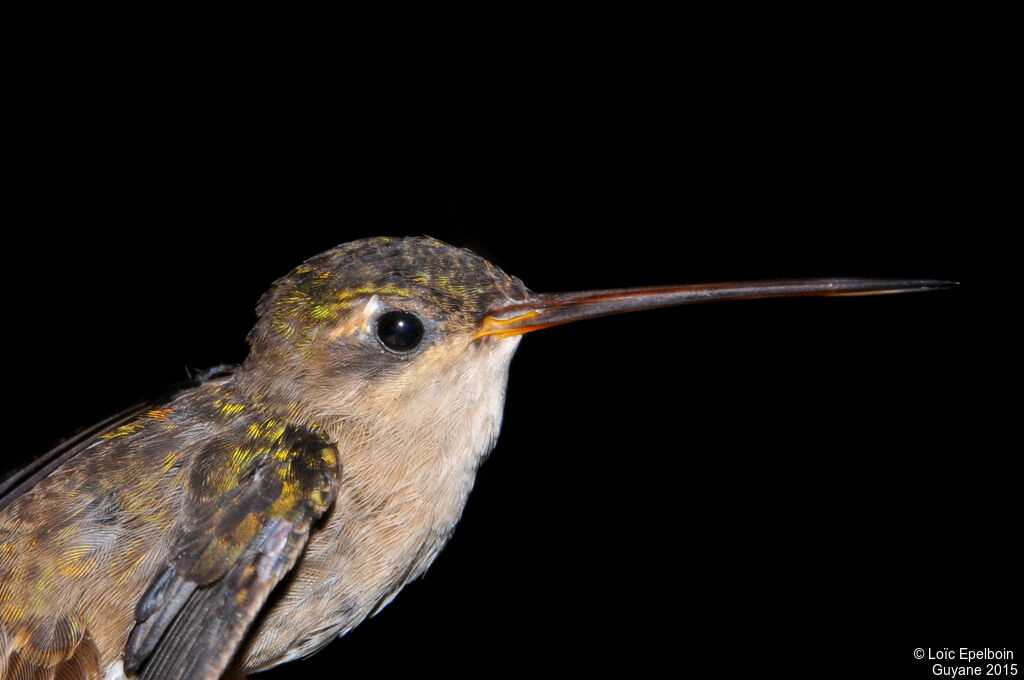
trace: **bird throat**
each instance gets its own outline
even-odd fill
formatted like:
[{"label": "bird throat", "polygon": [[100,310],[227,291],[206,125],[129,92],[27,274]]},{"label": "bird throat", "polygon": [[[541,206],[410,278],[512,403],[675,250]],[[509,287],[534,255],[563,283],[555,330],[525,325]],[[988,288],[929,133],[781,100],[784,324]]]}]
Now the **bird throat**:
[{"label": "bird throat", "polygon": [[[323,427],[342,453],[342,486],[333,509],[312,537],[287,595],[274,605],[253,632],[243,668],[251,672],[312,653],[384,607],[409,582],[425,572],[454,531],[474,483],[478,466],[494,446],[500,428],[510,362],[520,338],[467,340],[468,346],[439,345],[424,352],[414,370],[423,373],[405,376],[410,393],[382,391],[375,399],[392,399],[388,418],[380,418],[382,403],[365,412],[341,411]],[[322,622],[314,633],[295,629],[297,620]],[[349,405],[346,399],[339,398],[338,408]]]}]

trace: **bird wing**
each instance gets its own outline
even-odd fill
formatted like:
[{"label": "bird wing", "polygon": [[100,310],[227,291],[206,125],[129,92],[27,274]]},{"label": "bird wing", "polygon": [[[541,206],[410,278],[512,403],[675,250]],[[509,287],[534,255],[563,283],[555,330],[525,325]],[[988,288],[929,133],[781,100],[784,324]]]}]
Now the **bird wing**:
[{"label": "bird wing", "polygon": [[215,680],[225,670],[273,588],[293,566],[309,538],[311,526],[333,502],[341,475],[336,449],[311,430],[268,420],[248,425],[244,438],[224,437],[209,442],[188,473],[183,489],[186,519],[172,551],[136,606],[136,624],[125,647],[124,662],[127,673],[137,673],[141,680]]},{"label": "bird wing", "polygon": [[[4,510],[51,473],[94,444],[98,435],[114,430],[121,426],[131,423],[151,410],[160,408],[172,393],[168,390],[167,394],[155,394],[94,425],[83,430],[57,445],[22,468],[16,471],[0,482],[0,511]],[[196,378],[196,384],[202,384],[229,372],[232,367],[222,364],[202,371]]]},{"label": "bird wing", "polygon": [[56,446],[0,483],[0,512],[7,507],[49,474],[94,443],[96,436],[103,432],[111,430],[132,421],[152,408],[156,408],[157,402],[148,402],[138,404],[115,415],[79,433]]},{"label": "bird wing", "polygon": [[[63,502],[67,497],[60,488],[13,514],[4,512],[62,466],[79,462],[79,456],[110,433],[134,429],[133,424],[156,420],[162,412],[154,411],[157,402],[144,402],[125,410],[67,439],[0,483],[0,679],[57,677],[66,680],[84,680],[98,677],[102,667],[102,649],[83,612],[62,598],[63,590],[53,585],[56,578],[71,581],[86,579],[95,565],[110,533],[90,531],[90,505],[82,504],[73,507]],[[65,510],[83,520],[77,525],[53,531],[45,525],[48,517],[60,515],[60,510]],[[81,541],[70,540],[74,550],[49,552],[41,544],[58,535],[81,537]],[[102,524],[113,516],[108,515],[98,520]]]}]

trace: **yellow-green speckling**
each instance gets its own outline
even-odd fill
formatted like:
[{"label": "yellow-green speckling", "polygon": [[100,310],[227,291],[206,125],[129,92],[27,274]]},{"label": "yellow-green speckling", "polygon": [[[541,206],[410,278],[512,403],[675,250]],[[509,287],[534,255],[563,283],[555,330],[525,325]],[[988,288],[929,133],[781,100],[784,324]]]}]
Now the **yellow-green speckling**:
[{"label": "yellow-green speckling", "polygon": [[261,319],[248,338],[255,351],[281,351],[277,343],[306,352],[311,351],[319,338],[337,339],[337,335],[321,330],[345,322],[348,313],[358,313],[370,297],[379,295],[381,307],[413,308],[431,311],[437,321],[449,330],[474,329],[482,316],[493,304],[510,299],[523,299],[529,294],[519,281],[510,277],[469,251],[450,247],[430,237],[408,238],[380,237],[346,244],[316,256],[283,277],[261,300],[257,310]]},{"label": "yellow-green speckling", "polygon": [[254,424],[249,427],[249,434],[254,439],[261,439],[268,440],[272,443],[278,442],[285,432],[286,426],[275,419],[270,418]]},{"label": "yellow-green speckling", "polygon": [[146,423],[141,421],[137,421],[120,426],[111,431],[105,433],[99,436],[99,439],[108,440],[130,435],[143,429],[146,427]]},{"label": "yellow-green speckling", "polygon": [[98,436],[99,440],[114,440],[123,437],[132,435],[146,428],[151,421],[166,422],[168,417],[173,413],[173,408],[161,408],[148,410],[143,416],[136,420],[115,428]]},{"label": "yellow-green speckling", "polygon": [[213,401],[215,407],[219,410],[222,416],[226,418],[231,418],[239,414],[248,407],[245,403],[231,401],[227,399],[219,398]]}]

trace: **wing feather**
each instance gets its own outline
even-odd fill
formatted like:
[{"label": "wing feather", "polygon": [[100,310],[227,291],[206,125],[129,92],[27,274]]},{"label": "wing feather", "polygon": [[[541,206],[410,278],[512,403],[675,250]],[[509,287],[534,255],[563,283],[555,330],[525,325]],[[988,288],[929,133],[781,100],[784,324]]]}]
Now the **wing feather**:
[{"label": "wing feather", "polygon": [[248,426],[244,440],[212,441],[191,475],[186,497],[190,521],[164,569],[154,579],[136,607],[136,623],[124,651],[126,672],[138,674],[140,680],[215,680],[224,672],[274,587],[295,564],[308,539],[311,527],[333,502],[339,478],[336,450],[311,430],[266,421]]},{"label": "wing feather", "polygon": [[138,404],[84,430],[54,447],[44,454],[0,483],[0,511],[11,505],[14,501],[29,490],[45,477],[95,442],[96,436],[102,432],[113,429],[132,421],[155,406],[156,402]]}]

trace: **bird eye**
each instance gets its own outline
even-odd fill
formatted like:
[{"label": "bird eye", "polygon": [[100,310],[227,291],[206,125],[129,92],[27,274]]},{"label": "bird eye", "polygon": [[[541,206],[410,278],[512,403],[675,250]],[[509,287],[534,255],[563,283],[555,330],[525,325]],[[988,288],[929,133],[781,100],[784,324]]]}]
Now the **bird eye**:
[{"label": "bird eye", "polygon": [[424,334],[424,327],[422,321],[414,314],[403,311],[390,311],[378,317],[377,326],[377,335],[380,342],[388,349],[394,352],[403,353],[412,351],[420,342]]}]

